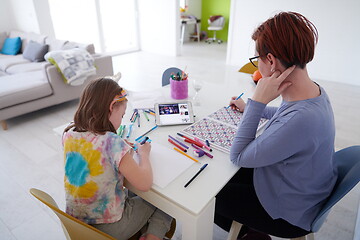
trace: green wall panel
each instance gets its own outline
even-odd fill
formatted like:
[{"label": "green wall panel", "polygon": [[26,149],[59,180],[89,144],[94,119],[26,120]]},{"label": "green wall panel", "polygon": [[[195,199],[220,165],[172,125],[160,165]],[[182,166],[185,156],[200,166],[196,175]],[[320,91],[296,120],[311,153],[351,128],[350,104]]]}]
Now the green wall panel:
[{"label": "green wall panel", "polygon": [[222,31],[217,31],[216,36],[219,40],[220,39],[224,41],[227,41],[228,33],[229,20],[230,10],[230,0],[202,0],[202,10],[201,23],[202,21],[201,27],[201,31],[205,31],[208,33],[208,37],[213,37],[213,31],[209,31],[207,30],[209,17],[213,15],[223,15],[225,18],[225,25]]}]

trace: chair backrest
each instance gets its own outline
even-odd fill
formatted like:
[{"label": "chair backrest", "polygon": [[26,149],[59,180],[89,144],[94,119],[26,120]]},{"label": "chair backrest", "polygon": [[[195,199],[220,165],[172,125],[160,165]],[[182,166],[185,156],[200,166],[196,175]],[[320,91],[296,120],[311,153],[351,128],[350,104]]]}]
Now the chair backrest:
[{"label": "chair backrest", "polygon": [[[216,27],[223,28],[225,24],[225,18],[223,16],[212,16],[208,19],[208,23],[210,27]],[[213,17],[217,17],[216,19],[212,21],[212,19]]]},{"label": "chair backrest", "polygon": [[311,231],[316,232],[318,231],[325,220],[331,209],[337,202],[341,199],[354,187],[355,187],[360,180],[360,146],[353,146],[337,151],[334,156],[334,163],[337,164],[338,172],[338,178],[333,190],[327,201],[318,215],[312,224]]},{"label": "chair backrest", "polygon": [[182,73],[182,69],[181,71],[180,69],[175,67],[171,67],[171,68],[166,69],[163,74],[162,77],[162,86],[166,86],[166,85],[170,84],[170,77],[172,73],[177,74],[178,72]]},{"label": "chair backrest", "polygon": [[37,189],[31,188],[30,193],[40,201],[46,205],[54,211],[54,212],[60,219],[64,229],[64,232],[68,239],[77,240],[81,239],[92,240],[114,240],[116,239],[107,234],[89,225],[84,223],[81,221],[62,211],[58,207],[58,206],[52,197],[46,193],[42,191]]}]

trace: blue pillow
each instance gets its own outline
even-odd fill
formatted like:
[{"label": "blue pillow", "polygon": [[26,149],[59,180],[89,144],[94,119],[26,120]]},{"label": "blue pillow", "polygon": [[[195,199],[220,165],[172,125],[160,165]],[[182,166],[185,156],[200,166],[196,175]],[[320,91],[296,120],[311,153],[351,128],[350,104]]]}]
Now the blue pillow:
[{"label": "blue pillow", "polygon": [[15,55],[20,52],[22,42],[20,37],[15,37],[17,38],[6,38],[3,45],[1,52],[2,54],[11,55]]}]

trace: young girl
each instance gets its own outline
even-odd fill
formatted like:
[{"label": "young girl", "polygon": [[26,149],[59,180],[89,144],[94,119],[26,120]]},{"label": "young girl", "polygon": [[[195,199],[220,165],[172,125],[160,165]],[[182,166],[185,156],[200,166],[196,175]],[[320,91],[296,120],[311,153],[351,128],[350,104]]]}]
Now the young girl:
[{"label": "young girl", "polygon": [[118,239],[128,239],[145,226],[147,230],[141,239],[163,239],[170,226],[172,218],[160,210],[138,197],[128,197],[123,185],[125,178],[136,188],[142,191],[148,191],[152,185],[153,177],[149,157],[151,147],[149,142],[138,146],[137,154],[139,154],[141,160],[138,166],[132,157],[134,153],[130,144],[126,142],[116,134],[116,130],[121,124],[127,106],[126,92],[114,80],[102,78],[91,82],[83,91],[78,108],[74,117],[74,123],[65,129],[63,139],[65,166],[66,212],[80,220],[95,227],[104,232]]}]

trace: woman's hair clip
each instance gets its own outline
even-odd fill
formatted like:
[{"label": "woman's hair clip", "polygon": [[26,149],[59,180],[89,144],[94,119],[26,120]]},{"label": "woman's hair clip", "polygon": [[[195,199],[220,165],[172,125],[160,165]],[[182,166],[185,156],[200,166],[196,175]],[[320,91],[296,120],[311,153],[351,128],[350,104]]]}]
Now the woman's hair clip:
[{"label": "woman's hair clip", "polygon": [[120,102],[126,100],[127,100],[126,97],[128,95],[126,91],[124,90],[122,90],[120,94],[115,96],[114,100],[112,101],[116,102]]}]

